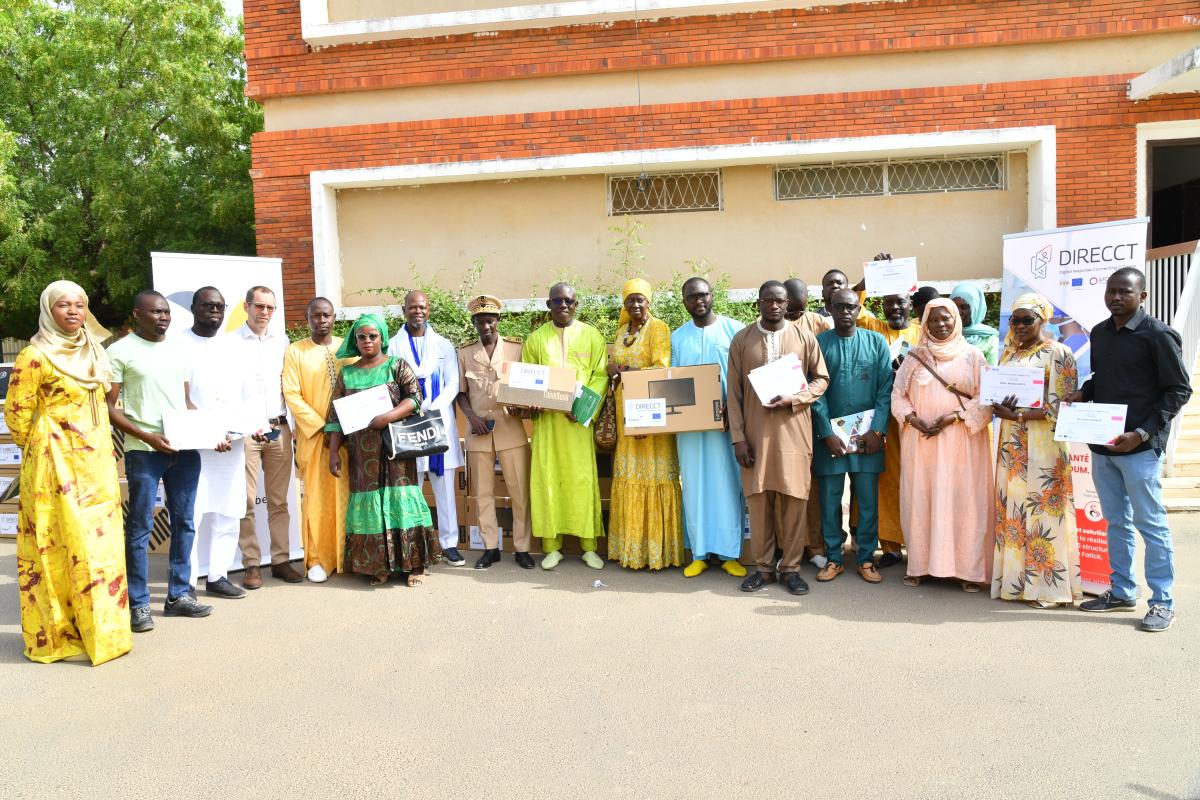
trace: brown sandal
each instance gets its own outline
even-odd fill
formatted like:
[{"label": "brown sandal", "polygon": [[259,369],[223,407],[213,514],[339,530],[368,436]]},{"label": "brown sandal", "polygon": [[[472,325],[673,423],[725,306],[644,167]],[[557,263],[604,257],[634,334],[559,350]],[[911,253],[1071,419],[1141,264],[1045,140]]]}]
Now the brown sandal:
[{"label": "brown sandal", "polygon": [[424,573],[411,573],[407,579],[407,586],[411,588],[419,587],[424,583],[426,576]]},{"label": "brown sandal", "polygon": [[372,576],[369,581],[369,586],[374,587],[380,586],[386,584],[389,578],[387,574]]},{"label": "brown sandal", "polygon": [[903,584],[910,587],[916,587],[920,586],[922,580],[921,576],[905,576],[902,580]]},{"label": "brown sandal", "polygon": [[968,581],[962,581],[961,584],[963,591],[967,593],[977,593],[983,590],[980,584]]}]

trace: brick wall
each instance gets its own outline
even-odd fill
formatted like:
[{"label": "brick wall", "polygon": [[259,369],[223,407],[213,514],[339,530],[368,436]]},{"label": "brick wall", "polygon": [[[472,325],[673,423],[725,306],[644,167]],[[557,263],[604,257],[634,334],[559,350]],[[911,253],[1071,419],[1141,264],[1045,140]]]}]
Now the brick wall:
[{"label": "brick wall", "polygon": [[262,133],[253,142],[259,255],[283,257],[288,294],[309,297],[313,291],[310,200],[307,176],[311,170],[570,154],[597,151],[713,145],[1041,125],[1058,127],[1058,222],[1064,226],[1131,216],[1135,210],[1135,125],[1142,122],[1200,118],[1200,96],[1179,95],[1133,103],[1125,97],[1128,76],[1119,75],[999,84],[834,94],[654,106],[645,108],[645,139],[640,138],[636,109],[622,108],[568,111]]},{"label": "brick wall", "polygon": [[918,0],[858,4],[753,14],[679,18],[629,23],[499,32],[488,36],[467,35],[338,46],[312,52],[301,36],[299,0],[244,0],[244,12],[249,79],[246,94],[257,99],[300,94],[531,77],[661,68],[973,47],[1200,29],[1200,12],[1194,0],[1147,2],[1140,0],[996,0],[987,3],[958,0]]}]

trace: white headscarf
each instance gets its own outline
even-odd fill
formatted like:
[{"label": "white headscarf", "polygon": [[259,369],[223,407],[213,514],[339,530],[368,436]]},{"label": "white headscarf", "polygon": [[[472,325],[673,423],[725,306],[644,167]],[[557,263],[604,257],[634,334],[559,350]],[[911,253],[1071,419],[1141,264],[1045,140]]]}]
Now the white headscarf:
[{"label": "white headscarf", "polygon": [[88,301],[87,293],[74,282],[61,280],[50,283],[43,291],[40,298],[39,332],[30,340],[57,371],[72,378],[87,390],[102,387],[105,392],[111,385],[112,373],[110,363],[102,344],[111,334],[96,321],[90,310],[86,311],[83,325],[73,335],[64,331],[54,319],[51,310],[55,303],[65,295],[77,295]]}]

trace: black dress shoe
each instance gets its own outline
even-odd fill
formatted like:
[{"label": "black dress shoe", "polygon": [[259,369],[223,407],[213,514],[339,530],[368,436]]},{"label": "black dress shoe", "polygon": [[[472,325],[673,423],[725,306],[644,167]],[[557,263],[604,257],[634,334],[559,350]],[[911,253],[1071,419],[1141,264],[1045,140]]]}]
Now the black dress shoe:
[{"label": "black dress shoe", "polygon": [[755,592],[761,590],[768,584],[775,583],[777,579],[774,574],[766,574],[756,571],[745,579],[740,585],[740,589],[745,592]]},{"label": "black dress shoe", "polygon": [[484,551],[483,555],[478,559],[474,566],[475,569],[483,570],[488,568],[501,560],[500,551],[497,549],[489,549]]},{"label": "black dress shoe", "polygon": [[809,586],[799,573],[790,573],[784,580],[784,585],[788,592],[794,595],[803,595],[809,593]]},{"label": "black dress shoe", "polygon": [[519,552],[515,554],[515,560],[518,566],[524,569],[533,569],[536,567],[534,560],[528,552]]},{"label": "black dress shoe", "polygon": [[231,599],[237,599],[245,597],[246,590],[233,584],[226,578],[221,578],[216,581],[206,581],[205,586],[206,595]]},{"label": "black dress shoe", "polygon": [[877,567],[881,569],[886,568],[900,564],[902,562],[902,558],[901,554],[893,552],[884,552],[880,558]]}]

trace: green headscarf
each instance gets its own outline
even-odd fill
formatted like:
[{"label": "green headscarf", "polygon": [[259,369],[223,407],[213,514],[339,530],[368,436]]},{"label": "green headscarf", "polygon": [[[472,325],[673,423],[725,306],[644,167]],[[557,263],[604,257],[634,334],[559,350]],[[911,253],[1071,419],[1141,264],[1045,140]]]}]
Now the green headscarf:
[{"label": "green headscarf", "polygon": [[355,336],[362,327],[374,327],[379,333],[381,337],[381,352],[386,354],[388,349],[388,328],[382,317],[373,313],[366,313],[356,319],[337,352],[336,357],[340,359],[355,357],[361,357]]},{"label": "green headscarf", "polygon": [[983,291],[973,282],[961,282],[954,287],[950,297],[964,300],[970,309],[972,321],[970,325],[963,328],[963,335],[969,339],[998,336],[998,330],[984,323],[987,310],[986,300]]}]

